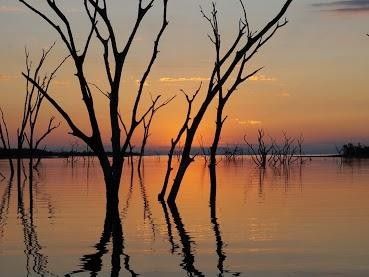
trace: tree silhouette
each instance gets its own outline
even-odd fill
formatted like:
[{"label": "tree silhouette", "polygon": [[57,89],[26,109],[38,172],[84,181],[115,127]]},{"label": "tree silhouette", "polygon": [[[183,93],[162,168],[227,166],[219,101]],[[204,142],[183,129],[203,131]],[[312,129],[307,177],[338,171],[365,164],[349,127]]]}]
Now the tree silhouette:
[{"label": "tree silhouette", "polygon": [[[0,108],[1,119],[0,120],[0,145],[3,150],[8,151],[11,149],[10,141],[9,137],[9,133],[7,125],[4,114],[2,109]],[[13,162],[11,158],[9,158],[8,161],[9,161],[10,175],[10,180],[13,178],[14,174],[14,166]],[[1,175],[4,179],[5,177],[4,175],[0,173],[0,177]]]},{"label": "tree silhouette", "polygon": [[[33,160],[34,152],[38,150],[43,141],[56,129],[60,126],[60,123],[54,124],[55,116],[50,117],[46,130],[36,139],[36,129],[41,110],[45,97],[41,91],[32,83],[27,80],[26,81],[26,92],[23,107],[23,114],[21,124],[17,131],[18,143],[18,147],[19,153],[23,148],[24,140],[27,141],[29,149],[29,175],[31,175],[33,168],[37,168],[41,159],[39,156],[35,164]],[[37,66],[33,69],[32,62],[30,59],[28,50],[25,48],[26,72],[27,77],[36,80],[37,85],[42,88],[47,93],[53,80],[55,77],[57,72],[67,59],[68,57],[63,59],[51,74],[41,75],[41,71],[44,64],[55,45],[55,43],[46,50],[42,50],[42,54]]]},{"label": "tree silhouette", "polygon": [[199,92],[201,88],[202,84],[201,83],[199,87],[196,91],[192,96],[190,96],[183,90],[181,90],[181,91],[185,97],[187,102],[187,111],[186,116],[184,122],[181,127],[177,134],[176,138],[172,139],[171,142],[171,147],[168,154],[168,157],[166,173],[161,192],[159,193],[158,198],[159,201],[163,201],[167,188],[169,181],[170,176],[173,169],[172,166],[173,155],[175,154],[175,151],[183,135],[188,129],[190,120],[191,119],[191,115],[193,103]]},{"label": "tree silhouette", "polygon": [[[225,53],[221,56],[220,52],[221,48],[217,16],[217,11],[214,3],[212,6],[212,18],[207,17],[203,11],[202,14],[210,23],[213,29],[214,37],[209,36],[216,49],[217,54],[207,90],[206,95],[185,134],[186,136],[180,163],[168,198],[168,203],[174,203],[180,188],[181,183],[188,167],[195,160],[191,156],[192,145],[199,126],[207,110],[215,97],[219,96],[219,103],[224,105],[235,90],[243,83],[258,72],[259,68],[248,74],[244,72],[246,65],[255,55],[274,35],[277,31],[287,23],[287,20],[280,22],[281,19],[286,12],[293,0],[287,0],[277,15],[258,32],[252,32],[244,9],[244,18],[239,20],[239,28],[237,36]],[[220,137],[220,133],[224,120],[222,116],[222,107],[218,108],[217,118],[221,121],[217,121],[217,130],[218,134],[215,135],[215,143],[213,149],[213,153]],[[224,87],[227,82],[231,82],[228,92],[224,92]],[[235,74],[236,76],[235,80],[232,79]]]},{"label": "tree silhouette", "polygon": [[142,169],[141,168],[142,160],[145,154],[145,150],[150,134],[150,128],[154,118],[155,114],[161,109],[170,103],[175,97],[175,96],[172,97],[166,100],[161,103],[158,103],[159,97],[161,96],[159,96],[155,99],[151,99],[152,103],[152,108],[151,106],[150,112],[147,117],[147,118],[148,119],[144,118],[143,123],[143,134],[141,146],[139,156],[138,166],[138,170]]},{"label": "tree silhouette", "polygon": [[[133,106],[131,117],[124,142],[121,137],[121,126],[119,118],[119,111],[121,81],[124,75],[123,69],[135,38],[144,18],[153,7],[155,0],[150,0],[146,5],[143,0],[138,1],[137,16],[133,27],[123,48],[118,47],[120,40],[108,15],[108,4],[106,0],[84,0],[84,11],[91,24],[84,43],[81,47],[77,45],[76,38],[69,20],[66,15],[58,6],[55,0],[46,0],[48,8],[53,14],[48,16],[44,8],[37,8],[25,0],[18,0],[43,19],[59,36],[64,43],[74,63],[80,91],[87,113],[91,130],[90,134],[85,133],[75,122],[68,112],[58,102],[54,97],[37,84],[36,80],[24,74],[27,79],[39,89],[44,96],[66,121],[71,130],[71,134],[86,143],[97,156],[103,171],[106,187],[107,202],[118,202],[118,191],[124,162],[124,158],[131,143],[131,139],[136,129],[150,112],[150,108],[139,114],[139,109],[146,81],[157,58],[159,51],[159,43],[168,24],[167,17],[167,8],[168,0],[162,0],[162,23],[155,40],[151,57],[140,80]],[[108,82],[107,96],[111,133],[112,160],[109,160],[109,156],[105,148],[100,130],[100,125],[97,119],[92,90],[93,86],[87,79],[85,67],[86,58],[89,51],[94,33],[103,50],[102,57],[104,64],[103,70],[105,71]]]}]

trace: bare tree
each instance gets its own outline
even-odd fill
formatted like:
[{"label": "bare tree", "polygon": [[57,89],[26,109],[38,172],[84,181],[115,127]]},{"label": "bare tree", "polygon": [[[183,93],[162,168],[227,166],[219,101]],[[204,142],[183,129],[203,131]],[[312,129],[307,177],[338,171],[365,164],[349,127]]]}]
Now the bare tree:
[{"label": "bare tree", "polygon": [[[10,144],[9,133],[7,125],[4,114],[2,109],[0,108],[1,117],[0,126],[0,140],[2,147],[0,148],[2,148],[8,152],[8,156],[10,154],[11,146]],[[9,157],[8,162],[9,160],[10,176],[10,180],[13,178],[14,174],[14,165],[12,160],[10,156]],[[0,173],[0,177],[1,175],[4,179],[5,178],[3,174]]]},{"label": "bare tree", "polygon": [[[143,0],[138,1],[137,16],[133,27],[123,48],[119,47],[120,40],[108,15],[108,4],[106,0],[84,0],[85,15],[89,18],[91,25],[82,46],[76,45],[76,38],[69,20],[54,0],[47,0],[47,5],[53,14],[51,16],[44,12],[45,8],[37,8],[26,0],[18,0],[43,19],[51,27],[55,30],[64,43],[73,61],[84,105],[87,111],[91,132],[90,134],[85,133],[54,97],[37,84],[36,80],[24,74],[26,78],[40,90],[44,96],[60,114],[70,127],[72,135],[78,138],[88,145],[97,156],[103,171],[106,187],[107,204],[115,205],[119,202],[118,195],[119,187],[124,161],[125,154],[130,145],[132,137],[136,129],[143,121],[150,110],[143,111],[142,116],[138,112],[146,81],[157,58],[159,51],[159,42],[168,24],[167,17],[167,8],[168,0],[162,0],[162,24],[156,36],[151,57],[140,80],[133,106],[130,125],[127,129],[126,138],[122,143],[121,130],[118,109],[119,111],[121,81],[124,74],[123,69],[135,38],[144,18],[153,7],[155,0],[149,0],[146,5]],[[90,49],[92,38],[94,34],[103,50],[102,57],[104,68],[108,82],[108,108],[110,117],[111,137],[112,161],[109,160],[109,156],[104,146],[99,123],[97,119],[94,103],[94,98],[91,85],[86,75],[85,66],[86,57]]]},{"label": "bare tree", "polygon": [[144,118],[143,123],[143,129],[144,127],[142,141],[140,151],[138,165],[138,170],[142,169],[141,168],[142,160],[145,154],[145,150],[150,134],[150,128],[154,118],[155,114],[162,108],[169,104],[175,97],[175,96],[172,97],[166,100],[161,103],[157,103],[160,97],[159,95],[156,99],[151,98],[152,102],[152,106],[150,110],[150,112],[148,116],[147,115],[148,119]]},{"label": "bare tree", "polygon": [[[163,201],[167,188],[169,181],[170,176],[173,169],[172,165],[173,157],[176,153],[175,154],[176,147],[180,148],[182,147],[178,146],[183,135],[189,127],[189,124],[191,119],[191,115],[193,103],[196,97],[200,91],[202,86],[202,82],[199,87],[196,91],[192,96],[190,96],[183,90],[181,90],[181,91],[185,97],[187,102],[187,111],[186,116],[184,122],[181,127],[177,134],[176,138],[172,138],[171,143],[171,147],[168,154],[168,157],[166,173],[161,192],[159,193],[158,198],[159,201]],[[179,153],[181,153],[181,149],[177,151],[179,151]]]},{"label": "bare tree", "polygon": [[46,50],[42,50],[42,54],[38,64],[33,73],[32,62],[29,57],[29,52],[25,49],[26,63],[26,74],[27,78],[26,83],[26,92],[23,109],[23,113],[21,125],[18,131],[18,150],[22,150],[24,141],[24,139],[27,141],[29,149],[29,174],[32,174],[33,168],[37,168],[41,160],[41,156],[39,156],[35,164],[33,160],[34,154],[39,148],[42,142],[56,129],[60,126],[60,123],[54,125],[55,118],[53,115],[50,119],[47,128],[37,139],[35,135],[37,125],[40,114],[41,108],[45,98],[44,94],[39,90],[35,84],[28,81],[29,77],[36,81],[37,85],[42,88],[43,91],[48,92],[50,86],[58,71],[68,58],[69,57],[64,58],[50,75],[47,74],[42,76],[41,73],[42,68],[48,56],[56,44],[54,43]]},{"label": "bare tree", "polygon": [[273,142],[268,145],[266,144],[265,139],[265,133],[263,129],[259,129],[258,131],[258,135],[257,142],[258,140],[257,148],[253,145],[247,141],[246,136],[244,136],[244,140],[245,142],[248,146],[250,151],[251,151],[251,155],[252,159],[257,166],[261,168],[266,168],[267,162],[271,157],[268,158],[268,155],[272,154],[275,147]]},{"label": "bare tree", "polygon": [[200,153],[202,158],[203,158],[205,166],[208,162],[208,153],[207,149],[204,145],[203,137],[201,136],[200,135],[199,143]]},{"label": "bare tree", "polygon": [[[287,20],[280,22],[281,19],[286,12],[293,0],[287,0],[277,15],[258,32],[253,32],[250,28],[245,11],[244,18],[239,20],[239,28],[237,36],[229,48],[226,49],[225,53],[221,57],[220,50],[220,39],[218,30],[217,11],[213,3],[212,18],[207,17],[204,12],[201,14],[207,18],[211,25],[214,33],[214,37],[209,36],[212,42],[216,47],[219,57],[216,57],[205,98],[187,130],[185,142],[179,167],[168,198],[168,203],[174,203],[180,188],[180,186],[187,169],[194,159],[191,155],[192,144],[199,126],[209,106],[212,102],[215,96],[222,94],[219,99],[225,98],[221,101],[226,103],[228,99],[238,87],[238,86],[257,73],[261,69],[258,69],[248,74],[244,73],[246,65],[255,55],[274,35],[277,31],[287,23]],[[232,83],[227,93],[223,93],[224,87],[227,81]],[[219,117],[219,110],[218,111],[218,117],[221,120],[217,122],[220,130],[224,120],[221,113]],[[234,81],[232,77],[235,73],[236,77]]]},{"label": "bare tree", "polygon": [[273,155],[275,156],[277,161],[275,164],[282,166],[288,167],[289,166],[297,160],[296,155],[298,150],[298,146],[295,145],[295,143],[296,139],[290,136],[284,130],[283,135],[283,140],[280,146],[276,143],[274,143],[275,150]]}]

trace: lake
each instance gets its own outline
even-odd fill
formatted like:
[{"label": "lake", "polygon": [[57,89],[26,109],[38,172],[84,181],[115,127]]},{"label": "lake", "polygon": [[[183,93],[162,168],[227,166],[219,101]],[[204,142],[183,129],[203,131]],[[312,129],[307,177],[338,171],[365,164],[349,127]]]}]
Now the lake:
[{"label": "lake", "polygon": [[[234,162],[221,162],[217,168],[217,181],[218,185],[216,205],[209,206],[210,183],[208,169],[200,158],[192,164],[182,185],[176,207],[170,207],[157,201],[157,195],[161,188],[166,166],[166,157],[145,157],[143,173],[132,172],[130,165],[126,164],[120,191],[119,218],[111,223],[105,216],[105,189],[101,172],[96,161],[88,166],[82,159],[72,167],[62,159],[43,160],[40,170],[35,174],[31,191],[28,180],[18,183],[16,179],[11,183],[4,179],[0,184],[0,276],[237,276],[369,276],[369,161],[344,162],[335,158],[314,158],[301,166],[296,165],[287,170],[268,168],[265,172],[257,169],[249,158]],[[0,161],[0,171],[6,176],[7,166],[6,161]]]}]

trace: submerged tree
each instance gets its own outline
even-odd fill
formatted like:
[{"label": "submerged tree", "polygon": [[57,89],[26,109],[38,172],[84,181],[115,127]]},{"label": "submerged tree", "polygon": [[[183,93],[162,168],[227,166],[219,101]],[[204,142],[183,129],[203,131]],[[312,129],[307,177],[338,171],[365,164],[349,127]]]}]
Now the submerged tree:
[{"label": "submerged tree", "polygon": [[[245,10],[244,8],[244,18],[239,20],[239,28],[237,36],[229,48],[226,49],[223,55],[221,55],[221,44],[217,16],[217,10],[213,3],[212,18],[208,17],[203,13],[203,15],[210,23],[213,30],[214,36],[210,38],[216,49],[216,58],[205,97],[186,132],[186,136],[180,163],[168,199],[168,203],[174,203],[178,194],[182,180],[189,166],[194,160],[191,156],[191,152],[194,139],[200,124],[207,110],[215,97],[219,95],[219,104],[217,116],[217,125],[215,137],[212,149],[213,154],[213,161],[220,137],[220,134],[224,120],[222,113],[225,105],[229,98],[238,87],[248,79],[257,73],[259,69],[245,75],[246,65],[255,55],[274,35],[277,31],[287,23],[287,20],[280,22],[293,0],[287,0],[277,15],[258,32],[253,32],[250,27]],[[231,83],[226,93],[225,91],[225,85],[230,82]]]},{"label": "submerged tree", "polygon": [[246,136],[244,136],[244,140],[245,142],[248,146],[250,151],[251,151],[251,155],[252,159],[257,166],[264,169],[266,168],[267,163],[273,156],[274,155],[270,156],[268,155],[273,154],[273,151],[275,147],[274,142],[273,142],[268,145],[265,140],[265,133],[263,129],[259,129],[258,132],[257,142],[258,142],[256,147],[247,141]]},{"label": "submerged tree", "polygon": [[[57,72],[66,60],[68,57],[64,58],[51,74],[46,74],[42,76],[41,73],[42,68],[48,56],[55,45],[55,43],[46,50],[42,50],[41,58],[35,68],[33,69],[32,62],[29,57],[29,52],[25,49],[26,69],[26,91],[23,108],[23,114],[20,127],[17,131],[18,143],[18,149],[20,153],[23,148],[24,140],[27,141],[29,149],[29,173],[31,176],[33,168],[37,168],[42,158],[39,156],[35,163],[33,159],[35,153],[43,142],[54,130],[60,126],[60,123],[54,124],[55,117],[53,115],[49,120],[46,130],[37,137],[36,136],[36,129],[38,124],[41,108],[44,102],[45,96],[38,87],[47,93],[54,78]],[[35,80],[35,84],[28,81],[29,77]]]},{"label": "submerged tree", "polygon": [[[1,148],[5,151],[9,151],[11,148],[8,129],[4,114],[2,109],[0,108],[1,119],[0,120],[0,144]],[[10,174],[10,178],[8,179],[12,179],[14,175],[14,165],[12,160],[9,156],[8,162],[9,161]],[[6,177],[0,172],[0,176],[4,178]]]},{"label": "submerged tree", "polygon": [[[119,44],[121,39],[117,37],[117,33],[108,15],[108,4],[106,0],[84,0],[84,12],[91,24],[86,36],[85,42],[81,45],[77,45],[77,38],[67,16],[54,0],[46,0],[47,6],[53,15],[48,15],[43,8],[38,8],[26,0],[18,0],[43,19],[51,27],[56,31],[64,43],[73,61],[75,68],[83,103],[86,108],[91,129],[90,134],[85,132],[79,127],[71,116],[52,95],[39,86],[36,80],[24,74],[27,79],[39,89],[44,96],[66,121],[71,130],[71,134],[86,143],[97,156],[103,171],[106,186],[107,198],[107,204],[117,204],[119,187],[124,162],[124,158],[136,129],[143,121],[150,109],[145,110],[139,115],[140,102],[142,98],[146,81],[157,58],[159,51],[159,42],[168,24],[167,17],[167,8],[168,0],[162,0],[162,21],[160,29],[156,36],[151,56],[140,80],[133,106],[130,123],[127,129],[125,140],[121,138],[121,126],[119,118],[119,112],[121,81],[124,76],[126,61],[143,20],[153,7],[155,0],[149,0],[146,5],[143,0],[138,1],[136,21],[123,48],[120,49]],[[97,118],[92,90],[93,86],[88,80],[86,73],[86,58],[89,52],[93,35],[97,36],[97,41],[102,49],[102,58],[104,65],[104,69],[108,82],[107,96],[108,100],[108,107],[111,131],[111,140],[112,158],[110,161],[108,153],[105,148],[100,130],[100,125]]]},{"label": "submerged tree", "polygon": [[160,97],[159,95],[156,99],[152,99],[152,106],[148,116],[143,121],[143,134],[141,146],[139,156],[138,166],[138,170],[142,169],[141,168],[142,160],[145,154],[145,151],[149,136],[150,136],[150,128],[154,118],[155,114],[162,108],[169,104],[175,97],[175,96],[172,97],[166,100],[161,103],[158,103],[159,97]]},{"label": "submerged tree", "polygon": [[[168,155],[167,167],[165,176],[161,192],[159,193],[158,198],[159,201],[163,201],[167,188],[169,181],[170,176],[172,171],[173,171],[172,163],[173,159],[173,155],[175,155],[176,148],[180,148],[182,147],[178,146],[183,135],[189,127],[189,124],[191,119],[191,115],[193,104],[197,96],[200,91],[202,85],[201,83],[199,87],[196,91],[192,96],[190,96],[183,90],[181,90],[181,91],[185,97],[187,102],[187,110],[185,119],[175,138],[172,138],[171,142],[171,146]],[[177,150],[180,151],[182,150]]]}]

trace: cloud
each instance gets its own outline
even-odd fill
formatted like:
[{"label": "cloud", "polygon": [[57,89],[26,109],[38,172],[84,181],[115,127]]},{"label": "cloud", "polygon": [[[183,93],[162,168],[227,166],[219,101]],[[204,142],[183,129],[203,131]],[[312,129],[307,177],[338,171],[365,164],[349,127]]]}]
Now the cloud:
[{"label": "cloud", "polygon": [[162,77],[164,78],[160,78],[160,82],[169,82],[167,83],[176,82],[194,82],[205,81],[209,81],[209,78],[199,77],[180,77],[176,78],[168,77]]},{"label": "cloud", "polygon": [[261,125],[262,123],[262,122],[258,120],[241,120],[237,118],[235,119],[238,124],[243,125],[252,125],[250,126]]},{"label": "cloud", "polygon": [[264,75],[255,75],[249,78],[251,79],[248,80],[253,81],[275,81],[278,79],[273,77],[268,77]]},{"label": "cloud", "polygon": [[290,97],[290,94],[287,92],[283,92],[279,94],[281,95],[279,96],[284,97]]},{"label": "cloud", "polygon": [[71,83],[69,81],[65,80],[54,80],[53,83],[55,86],[69,86]]},{"label": "cloud", "polygon": [[0,82],[13,80],[17,78],[17,76],[13,75],[0,74]]},{"label": "cloud", "polygon": [[328,12],[346,14],[368,13],[369,11],[369,0],[345,0],[343,1],[336,1],[312,4],[313,8],[314,7],[320,8],[320,11],[324,12]]},{"label": "cloud", "polygon": [[[135,82],[137,86],[139,86],[141,81],[141,80],[136,79]],[[146,87],[150,86],[150,83],[146,81],[144,84],[144,87]]]},{"label": "cloud", "polygon": [[1,6],[0,7],[0,13],[16,13],[23,12],[24,10],[18,7],[14,6],[7,6],[3,5]]}]

